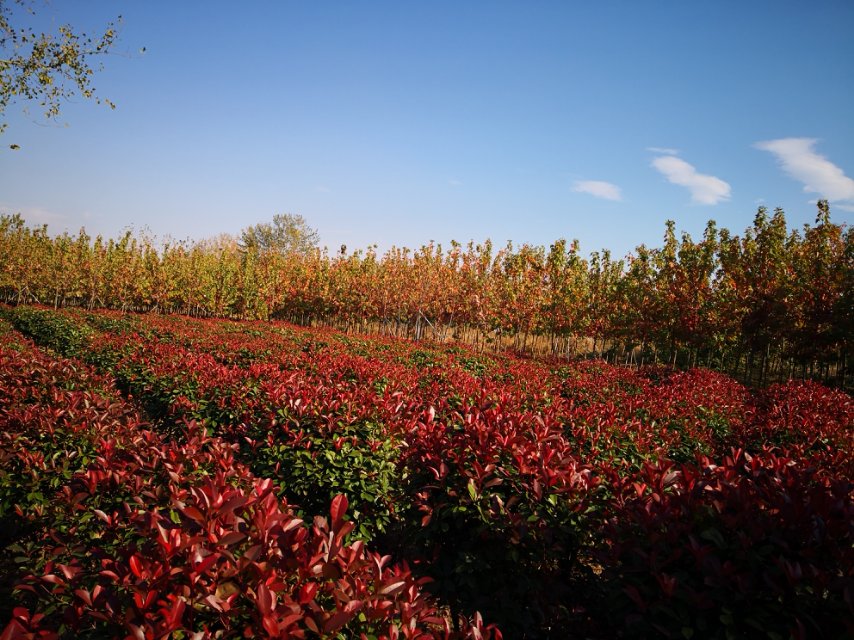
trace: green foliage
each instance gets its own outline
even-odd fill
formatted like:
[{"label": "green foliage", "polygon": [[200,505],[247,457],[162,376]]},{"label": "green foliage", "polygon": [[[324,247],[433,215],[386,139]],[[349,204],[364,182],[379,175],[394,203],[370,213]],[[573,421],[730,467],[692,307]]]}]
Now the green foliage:
[{"label": "green foliage", "polygon": [[87,349],[93,331],[85,325],[77,323],[65,316],[52,311],[27,307],[16,307],[4,312],[15,328],[25,335],[31,338],[39,345],[50,349],[64,356],[71,357],[81,354]]},{"label": "green foliage", "polygon": [[347,495],[350,505],[350,515],[356,526],[353,534],[366,541],[370,541],[388,532],[395,516],[394,505],[400,499],[401,472],[396,463],[398,452],[397,444],[385,435],[380,426],[367,423],[341,429],[334,437],[324,436],[309,437],[298,443],[272,441],[258,448],[248,462],[253,472],[259,476],[276,478],[289,502],[298,505],[303,514],[311,515],[328,511],[331,500],[338,494]]},{"label": "green foliage", "polygon": [[495,367],[495,363],[489,358],[482,356],[476,356],[472,355],[467,357],[460,356],[457,360],[461,367],[476,377],[483,377],[486,372]]},{"label": "green foliage", "polygon": [[278,214],[273,216],[272,223],[260,223],[248,227],[241,232],[241,245],[245,251],[259,254],[269,252],[284,254],[307,254],[311,252],[318,246],[319,236],[316,230],[310,227],[303,216],[291,214]]},{"label": "green foliage", "polygon": [[409,354],[409,362],[417,368],[420,369],[425,369],[435,367],[439,365],[439,362],[437,354],[426,350],[416,349]]},{"label": "green foliage", "polygon": [[[544,492],[536,498],[526,479],[514,471],[511,464],[498,466],[493,482],[502,481],[489,487],[462,474],[444,478],[444,491],[435,493],[433,506],[428,518],[423,519],[423,509],[404,518],[406,529],[400,534],[411,554],[415,548],[426,561],[431,579],[428,588],[454,609],[462,611],[477,610],[496,622],[508,637],[524,637],[534,629],[548,627],[550,619],[557,614],[555,607],[566,594],[582,542],[592,530],[591,516],[559,492]],[[411,494],[432,490],[436,483],[432,475],[413,472],[407,483]]]},{"label": "green foliage", "polygon": [[21,348],[21,336],[15,329],[12,323],[0,313],[0,340],[4,345],[7,348],[14,350]]},{"label": "green foliage", "polygon": [[90,313],[85,316],[86,322],[97,331],[118,334],[138,333],[143,331],[140,323],[127,316],[117,317]]}]

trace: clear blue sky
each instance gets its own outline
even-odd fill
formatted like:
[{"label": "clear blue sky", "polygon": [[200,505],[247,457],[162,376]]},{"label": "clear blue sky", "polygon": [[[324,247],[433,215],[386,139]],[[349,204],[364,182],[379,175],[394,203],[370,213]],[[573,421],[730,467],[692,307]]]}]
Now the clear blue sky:
[{"label": "clear blue sky", "polygon": [[283,212],[303,214],[330,249],[421,245],[428,241],[509,240],[547,245],[558,237],[579,238],[584,253],[605,247],[620,256],[642,243],[659,244],[666,218],[697,236],[710,218],[740,234],[751,222],[759,204],[784,208],[793,227],[815,220],[815,199],[829,197],[834,221],[851,223],[854,205],[854,1],[757,1],[447,2],[55,2],[36,5],[41,20],[94,30],[122,14],[121,42],[94,83],[100,94],[118,104],[115,111],[82,101],[67,105],[58,123],[45,123],[34,104],[26,116],[16,104],[5,114],[10,127],[0,141],[0,212],[22,212],[30,222],[48,222],[51,229],[116,235],[128,225],[161,236],[200,238],[240,229]]}]

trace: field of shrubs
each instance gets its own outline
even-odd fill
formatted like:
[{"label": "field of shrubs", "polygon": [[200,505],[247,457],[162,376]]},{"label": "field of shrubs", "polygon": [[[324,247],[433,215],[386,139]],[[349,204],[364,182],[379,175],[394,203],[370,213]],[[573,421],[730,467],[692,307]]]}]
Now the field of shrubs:
[{"label": "field of shrubs", "polygon": [[854,636],[854,404],[848,394],[805,381],[752,390],[723,375],[701,369],[679,372],[660,367],[629,369],[595,361],[533,360],[479,352],[460,346],[358,336],[269,322],[243,322],[18,306],[0,309],[0,638],[365,638],[845,638]]}]

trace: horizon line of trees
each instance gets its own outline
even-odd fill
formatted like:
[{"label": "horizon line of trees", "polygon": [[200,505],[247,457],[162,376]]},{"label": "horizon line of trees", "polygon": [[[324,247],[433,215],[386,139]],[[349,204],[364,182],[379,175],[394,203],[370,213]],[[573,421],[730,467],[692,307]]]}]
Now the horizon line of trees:
[{"label": "horizon line of trees", "polygon": [[558,240],[548,248],[528,245],[496,247],[489,241],[444,247],[431,242],[416,250],[394,247],[381,256],[372,249],[333,253],[316,248],[317,235],[300,216],[277,216],[272,223],[247,228],[239,239],[228,235],[196,241],[168,242],[158,246],[144,234],[128,232],[118,238],[91,237],[84,231],[50,237],[46,225],[29,227],[19,215],[0,215],[0,300],[14,304],[38,303],[59,307],[71,306],[242,319],[283,319],[300,324],[329,325],[346,330],[376,331],[411,338],[456,339],[474,344],[564,355],[594,355],[631,363],[665,362],[680,366],[706,365],[760,384],[779,377],[814,376],[848,387],[854,312],[854,230],[831,221],[828,203],[820,200],[815,224],[789,231],[783,210],[759,208],[752,225],[739,237],[709,221],[701,240],[676,232],[674,222],[667,221],[661,247],[640,246],[624,259],[615,260],[607,250],[581,256],[577,241]]}]

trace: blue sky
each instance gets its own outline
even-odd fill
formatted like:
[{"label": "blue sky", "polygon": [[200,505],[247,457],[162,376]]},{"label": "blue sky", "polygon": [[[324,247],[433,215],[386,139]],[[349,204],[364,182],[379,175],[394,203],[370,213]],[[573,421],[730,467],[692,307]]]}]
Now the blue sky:
[{"label": "blue sky", "polygon": [[8,109],[0,146],[0,212],[20,212],[32,223],[48,222],[50,229],[118,235],[124,227],[145,228],[158,237],[195,238],[234,232],[283,212],[303,214],[330,249],[421,245],[430,240],[550,243],[560,237],[580,239],[583,253],[606,247],[620,257],[641,243],[659,244],[667,218],[696,237],[710,218],[740,234],[751,222],[758,206],[783,207],[792,227],[815,220],[815,199],[829,197],[834,221],[851,223],[854,209],[854,3],[769,1],[433,2],[111,2],[58,0],[36,7],[42,24],[68,23],[93,31],[122,14],[121,41],[94,81],[99,93],[118,104],[115,111],[80,100],[66,106],[58,122],[44,122],[36,105],[17,104]]}]

